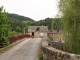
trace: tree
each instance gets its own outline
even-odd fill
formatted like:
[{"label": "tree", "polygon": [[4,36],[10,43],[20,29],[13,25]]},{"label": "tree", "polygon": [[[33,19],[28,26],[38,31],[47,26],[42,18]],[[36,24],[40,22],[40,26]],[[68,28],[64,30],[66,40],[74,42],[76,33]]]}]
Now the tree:
[{"label": "tree", "polygon": [[1,43],[2,43],[3,46],[5,46],[9,44],[9,43],[6,39],[7,35],[8,37],[9,28],[7,16],[7,14],[3,8],[3,7],[4,6],[0,7],[0,39],[2,42],[0,42]]},{"label": "tree", "polygon": [[51,29],[51,25],[53,18],[47,18],[39,21],[29,22],[26,24],[33,26],[43,26],[41,25],[45,26],[48,26],[49,29]]},{"label": "tree", "polygon": [[28,25],[26,24],[25,28],[25,32],[28,33]]},{"label": "tree", "polygon": [[16,28],[16,32],[21,32],[21,29],[18,25]]},{"label": "tree", "polygon": [[61,30],[62,28],[62,23],[61,18],[54,18],[52,22],[52,28],[55,30]]},{"label": "tree", "polygon": [[28,17],[23,16],[16,14],[8,13],[8,17],[11,18],[18,19],[16,20],[23,21],[34,21],[34,20]]},{"label": "tree", "polygon": [[60,11],[62,15],[63,27],[64,27],[63,31],[65,43],[64,48],[64,50],[72,53],[79,54],[80,54],[80,0],[60,0],[59,5]]},{"label": "tree", "polygon": [[9,29],[8,21],[7,16],[7,14],[3,8],[3,7],[4,6],[0,7],[0,37],[1,39],[3,35],[4,36],[7,37]]}]

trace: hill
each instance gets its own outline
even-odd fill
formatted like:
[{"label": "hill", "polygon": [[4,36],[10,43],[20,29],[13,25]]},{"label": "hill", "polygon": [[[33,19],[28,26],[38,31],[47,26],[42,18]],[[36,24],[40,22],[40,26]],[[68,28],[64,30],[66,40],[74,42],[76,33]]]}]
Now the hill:
[{"label": "hill", "polygon": [[17,14],[9,13],[8,12],[8,17],[11,18],[16,19],[20,21],[34,21],[34,20],[28,17],[22,16]]}]

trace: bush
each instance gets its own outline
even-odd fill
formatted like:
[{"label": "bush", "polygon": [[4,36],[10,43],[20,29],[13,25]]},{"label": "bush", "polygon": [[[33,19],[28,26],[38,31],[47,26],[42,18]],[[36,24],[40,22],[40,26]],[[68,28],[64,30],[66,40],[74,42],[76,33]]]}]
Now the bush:
[{"label": "bush", "polygon": [[9,36],[13,36],[17,35],[17,32],[13,31],[14,32],[9,31],[8,36],[9,38]]},{"label": "bush", "polygon": [[0,40],[0,48],[2,48],[10,44],[6,37],[3,36]]}]

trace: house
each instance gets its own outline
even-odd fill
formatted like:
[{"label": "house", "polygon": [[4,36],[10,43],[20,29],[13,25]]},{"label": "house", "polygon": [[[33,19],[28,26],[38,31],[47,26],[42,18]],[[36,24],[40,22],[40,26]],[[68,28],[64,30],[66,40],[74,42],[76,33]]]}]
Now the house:
[{"label": "house", "polygon": [[48,36],[51,36],[52,37],[54,42],[64,42],[63,39],[63,35],[61,30],[52,30],[48,31]]},{"label": "house", "polygon": [[29,26],[28,31],[28,33],[32,36],[36,38],[38,37],[42,37],[47,38],[48,28],[48,26]]}]

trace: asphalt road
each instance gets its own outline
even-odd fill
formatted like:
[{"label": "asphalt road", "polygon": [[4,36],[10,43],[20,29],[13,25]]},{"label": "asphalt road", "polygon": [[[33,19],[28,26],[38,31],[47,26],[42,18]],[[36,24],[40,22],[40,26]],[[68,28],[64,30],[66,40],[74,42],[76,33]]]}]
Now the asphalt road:
[{"label": "asphalt road", "polygon": [[42,39],[40,38],[30,38],[26,39],[18,44],[14,46],[10,49],[9,50],[2,54],[0,54],[0,60],[38,60],[38,50],[40,43]]}]

